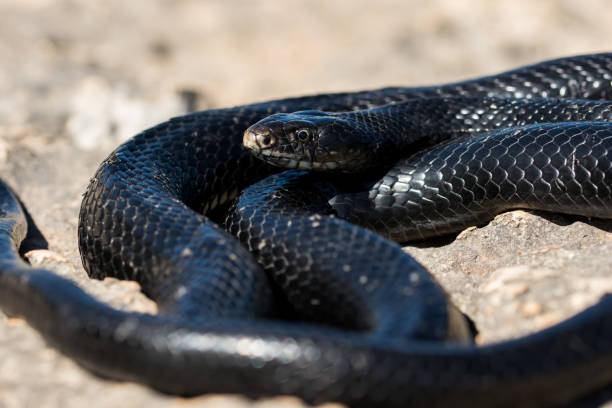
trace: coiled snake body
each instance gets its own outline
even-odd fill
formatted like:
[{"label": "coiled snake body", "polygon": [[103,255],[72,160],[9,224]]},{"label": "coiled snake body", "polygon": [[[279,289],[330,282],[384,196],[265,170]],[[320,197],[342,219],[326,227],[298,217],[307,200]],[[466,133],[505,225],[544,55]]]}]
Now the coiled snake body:
[{"label": "coiled snake body", "polygon": [[[108,377],[145,383],[165,392],[189,395],[211,392],[237,392],[252,396],[292,394],[311,402],[338,401],[355,406],[541,406],[565,403],[612,383],[612,298],[608,297],[568,321],[533,335],[485,347],[472,346],[468,325],[432,277],[395,244],[331,215],[338,214],[400,241],[447,232],[490,218],[496,212],[516,206],[560,211],[608,218],[612,217],[612,124],[612,77],[612,54],[599,54],[555,60],[490,77],[437,87],[403,88],[303,97],[196,113],[175,118],[139,134],[119,147],[101,164],[83,199],[79,224],[79,243],[84,267],[92,278],[109,276],[140,281],[143,291],[157,302],[161,313],[155,316],[117,311],[95,300],[67,281],[46,271],[28,269],[14,252],[26,233],[22,209],[8,188],[3,186],[1,208],[0,306],[9,313],[23,316],[52,344],[87,368]],[[369,191],[297,172],[276,174],[248,188],[233,205],[226,224],[244,246],[199,212],[215,218],[246,187],[279,170],[253,157],[242,145],[245,129],[270,115],[306,110],[333,112],[357,111],[340,117],[352,129],[368,128],[364,134],[407,134],[395,145],[381,149],[382,168],[363,163],[369,174],[377,174]],[[301,149],[310,160],[297,159],[281,148],[275,163],[300,168],[315,167],[313,157],[335,156],[322,166],[337,171],[343,154],[322,145]],[[321,112],[305,112],[280,125],[284,133],[295,136],[306,122],[318,129]],[[266,132],[247,132],[246,146],[268,147],[276,115],[254,126],[268,126]],[[335,123],[327,131],[360,156],[358,145]],[[458,138],[391,166],[414,146],[426,146]]]}]

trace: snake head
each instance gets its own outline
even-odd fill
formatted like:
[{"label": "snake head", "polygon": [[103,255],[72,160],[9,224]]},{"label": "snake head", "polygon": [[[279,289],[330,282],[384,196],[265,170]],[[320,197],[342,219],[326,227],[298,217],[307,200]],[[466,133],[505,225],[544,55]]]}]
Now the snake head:
[{"label": "snake head", "polygon": [[332,113],[311,110],[292,113],[280,113],[269,116],[254,124],[244,132],[243,145],[250,150],[259,158],[271,164],[285,168],[305,170],[349,172],[355,172],[366,167],[369,154],[373,147],[371,138],[357,126],[353,123]]}]

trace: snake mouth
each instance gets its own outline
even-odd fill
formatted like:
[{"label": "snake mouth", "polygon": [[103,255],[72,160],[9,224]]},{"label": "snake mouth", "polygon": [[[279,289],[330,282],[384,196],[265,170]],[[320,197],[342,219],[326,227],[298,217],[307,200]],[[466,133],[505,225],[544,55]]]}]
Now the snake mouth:
[{"label": "snake mouth", "polygon": [[319,162],[315,161],[300,159],[296,158],[294,155],[278,152],[271,149],[260,149],[262,150],[252,151],[252,152],[256,157],[270,164],[288,169],[309,170],[334,170],[339,168],[341,164],[340,162],[334,161]]}]

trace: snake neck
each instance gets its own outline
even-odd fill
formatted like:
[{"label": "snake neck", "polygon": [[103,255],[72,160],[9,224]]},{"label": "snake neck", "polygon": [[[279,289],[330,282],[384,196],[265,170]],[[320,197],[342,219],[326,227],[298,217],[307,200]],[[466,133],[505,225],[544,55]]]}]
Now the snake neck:
[{"label": "snake neck", "polygon": [[608,101],[563,100],[549,98],[515,99],[492,97],[441,97],[421,99],[413,99],[366,110],[329,114],[346,124],[361,138],[367,135],[368,143],[360,143],[367,148],[357,154],[367,156],[368,170],[372,168],[389,168],[399,159],[410,155],[425,148],[465,136],[476,135],[503,128],[516,127],[545,122],[586,121],[612,121],[612,104]]}]

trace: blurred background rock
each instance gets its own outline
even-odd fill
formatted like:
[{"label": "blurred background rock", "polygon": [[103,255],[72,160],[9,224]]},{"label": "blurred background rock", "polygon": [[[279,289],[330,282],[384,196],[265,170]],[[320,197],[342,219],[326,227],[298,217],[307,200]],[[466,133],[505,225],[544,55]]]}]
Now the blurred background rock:
[{"label": "blurred background rock", "polygon": [[[122,141],[142,129],[186,111],[234,105],[273,98],[310,93],[364,89],[392,85],[424,85],[466,79],[560,56],[612,50],[612,9],[606,0],[560,1],[500,0],[427,0],[265,1],[233,0],[211,1],[187,0],[0,0],[0,174],[19,191],[49,242],[51,253],[31,257],[33,264],[49,265],[116,305],[153,310],[133,286],[111,282],[88,282],[80,266],[75,233],[80,196],[99,162]],[[569,286],[559,291],[551,306],[537,296],[521,301],[514,299],[528,293],[519,279],[534,279],[526,269],[495,269],[515,262],[516,254],[506,248],[513,237],[498,240],[501,249],[474,246],[504,226],[522,232],[513,236],[524,255],[534,246],[546,257],[522,262],[539,264],[542,278],[563,277],[563,268],[576,269],[588,257],[593,272],[580,284],[581,295],[591,287],[590,302],[612,285],[605,275],[598,274],[609,260],[596,261],[598,254],[609,253],[612,239],[606,231],[580,226],[591,239],[575,252],[558,242],[520,244],[521,237],[531,236],[520,228],[531,215],[515,211],[487,229],[462,235],[448,250],[454,257],[438,248],[411,248],[423,263],[438,263],[444,280],[458,291],[453,295],[466,305],[479,292],[485,300],[500,281],[511,279],[515,289],[497,294],[501,312],[520,315],[540,317],[540,323],[504,323],[498,332],[492,323],[505,317],[486,312],[481,318],[485,341],[534,330],[584,306],[586,300],[574,300],[570,309],[550,318],[550,313],[577,288]],[[100,381],[52,351],[21,321],[0,316],[0,407],[35,407],[125,406],[249,406],[242,398],[199,398],[186,401],[159,395],[141,386]],[[564,236],[562,221],[537,227],[555,237]],[[268,406],[300,405],[284,399],[259,403]],[[562,250],[567,263],[558,265],[555,247]],[[478,317],[484,308],[463,305]],[[569,229],[566,242],[577,242]],[[476,263],[484,258],[490,263],[483,266]]]}]

